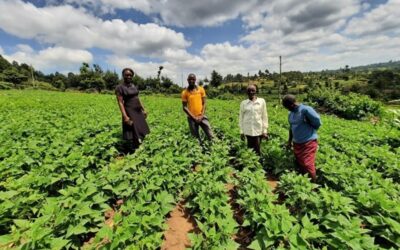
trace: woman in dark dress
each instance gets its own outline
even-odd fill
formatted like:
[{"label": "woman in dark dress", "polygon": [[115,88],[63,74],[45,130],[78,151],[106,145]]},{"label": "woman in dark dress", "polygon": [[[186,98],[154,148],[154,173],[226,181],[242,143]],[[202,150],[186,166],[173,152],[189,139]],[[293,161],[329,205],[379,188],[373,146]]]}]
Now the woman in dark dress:
[{"label": "woman in dark dress", "polygon": [[147,114],[142,104],[139,99],[139,92],[136,86],[132,84],[132,79],[134,75],[133,69],[128,68],[122,69],[123,83],[118,85],[115,90],[119,107],[122,115],[122,119],[123,139],[127,141],[130,147],[130,151],[134,150],[138,148],[145,136],[150,132],[146,120]]}]

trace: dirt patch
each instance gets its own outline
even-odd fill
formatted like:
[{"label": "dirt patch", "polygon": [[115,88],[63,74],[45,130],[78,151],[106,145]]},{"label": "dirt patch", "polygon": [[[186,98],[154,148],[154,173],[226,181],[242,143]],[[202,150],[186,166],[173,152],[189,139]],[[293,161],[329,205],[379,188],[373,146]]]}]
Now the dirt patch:
[{"label": "dirt patch", "polygon": [[227,183],[225,186],[229,194],[230,198],[229,203],[231,206],[233,213],[234,218],[237,222],[240,225],[236,234],[232,236],[233,240],[239,244],[240,244],[239,250],[244,250],[249,248],[246,248],[252,241],[255,235],[255,232],[248,226],[242,226],[244,219],[245,210],[236,202],[238,195],[236,186],[233,185],[235,184]]},{"label": "dirt patch", "polygon": [[268,185],[272,188],[272,191],[274,191],[278,185],[278,179],[272,176],[267,176],[267,181]]},{"label": "dirt patch", "polygon": [[170,216],[167,220],[168,230],[164,234],[164,241],[161,248],[163,250],[180,250],[185,249],[191,246],[190,241],[188,237],[188,233],[195,231],[195,223],[193,218],[191,218],[189,212],[185,208],[183,202],[179,202],[170,214]]}]

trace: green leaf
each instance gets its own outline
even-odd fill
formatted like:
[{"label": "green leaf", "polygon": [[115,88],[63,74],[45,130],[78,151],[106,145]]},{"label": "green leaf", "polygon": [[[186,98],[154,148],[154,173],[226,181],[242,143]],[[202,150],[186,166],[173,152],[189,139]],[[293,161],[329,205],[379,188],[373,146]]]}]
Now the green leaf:
[{"label": "green leaf", "polygon": [[68,240],[66,240],[60,237],[61,238],[56,238],[52,239],[51,244],[50,242],[51,248],[52,249],[54,249],[59,250],[64,248],[70,241]]},{"label": "green leaf", "polygon": [[30,227],[30,222],[28,220],[16,219],[12,221],[14,222],[14,223],[18,228],[22,229],[25,229]]}]

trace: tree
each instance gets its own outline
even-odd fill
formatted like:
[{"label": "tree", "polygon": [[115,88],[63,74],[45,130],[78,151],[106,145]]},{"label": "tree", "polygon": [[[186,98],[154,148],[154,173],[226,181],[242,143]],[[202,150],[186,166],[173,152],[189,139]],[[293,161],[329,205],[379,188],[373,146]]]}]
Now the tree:
[{"label": "tree", "polygon": [[20,73],[15,67],[11,67],[4,70],[2,74],[3,75],[2,78],[4,81],[13,83],[17,85],[21,84],[23,82],[28,80],[28,77],[25,75]]},{"label": "tree", "polygon": [[7,69],[11,67],[11,64],[4,58],[0,55],[0,72],[5,71],[3,70]]},{"label": "tree", "polygon": [[161,86],[167,89],[171,87],[173,84],[173,82],[170,78],[166,77],[161,77]]},{"label": "tree", "polygon": [[231,74],[227,74],[224,79],[225,84],[226,83],[235,81],[234,80],[234,76]]},{"label": "tree", "polygon": [[219,73],[214,70],[213,70],[211,74],[211,78],[210,85],[214,87],[217,87],[221,85],[223,77],[222,79],[222,77]]},{"label": "tree", "polygon": [[237,73],[234,79],[234,81],[239,82],[243,82],[244,80],[243,74],[242,76],[239,72],[238,75]]},{"label": "tree", "polygon": [[164,67],[163,66],[159,66],[159,69],[157,73],[157,78],[160,79],[161,72]]},{"label": "tree", "polygon": [[140,90],[145,90],[146,88],[145,80],[141,77],[140,76],[135,74],[132,80],[133,84]]},{"label": "tree", "polygon": [[75,75],[74,73],[70,72],[69,72],[67,76],[67,82],[65,87],[68,88],[76,88],[80,86],[80,75]]},{"label": "tree", "polygon": [[105,83],[107,89],[111,90],[115,89],[115,88],[119,83],[119,77],[117,73],[116,72],[112,72],[108,70],[104,73],[103,78],[103,79]]}]

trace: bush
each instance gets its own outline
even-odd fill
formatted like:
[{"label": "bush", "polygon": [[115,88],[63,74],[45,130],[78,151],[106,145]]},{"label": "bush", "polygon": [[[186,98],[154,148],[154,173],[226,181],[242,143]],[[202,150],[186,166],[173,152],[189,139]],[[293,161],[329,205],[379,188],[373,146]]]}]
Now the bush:
[{"label": "bush", "polygon": [[373,100],[367,96],[353,93],[347,95],[343,95],[340,91],[329,89],[316,89],[309,92],[305,100],[306,101],[315,103],[318,107],[322,108],[326,111],[331,112],[341,117],[348,119],[354,119],[361,120],[366,118],[370,116],[381,116],[383,112],[382,104],[379,102]]},{"label": "bush", "polygon": [[37,89],[53,91],[58,91],[60,90],[54,87],[54,86],[47,82],[37,81],[33,82],[24,82],[20,84],[16,85],[13,85],[13,88],[20,89]]},{"label": "bush", "polygon": [[5,90],[6,90],[14,88],[14,84],[9,82],[0,81],[0,89]]},{"label": "bush", "polygon": [[223,93],[221,94],[217,96],[216,95],[216,99],[225,100],[231,100],[235,99],[235,95],[234,95],[230,93]]}]

